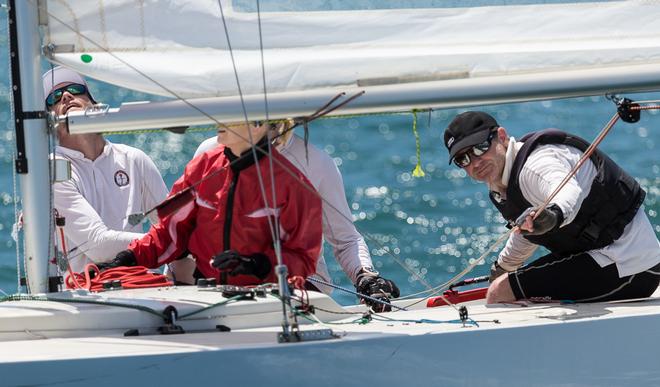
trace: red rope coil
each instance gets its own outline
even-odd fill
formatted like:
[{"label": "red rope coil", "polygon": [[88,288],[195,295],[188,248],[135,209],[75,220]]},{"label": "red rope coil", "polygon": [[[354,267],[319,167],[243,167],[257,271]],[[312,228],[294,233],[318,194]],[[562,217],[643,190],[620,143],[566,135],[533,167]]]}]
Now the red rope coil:
[{"label": "red rope coil", "polygon": [[[82,273],[71,272],[66,276],[65,283],[66,287],[70,289],[86,289],[95,292],[104,291],[104,283],[120,280],[122,288],[127,289],[145,288],[169,286],[174,285],[164,275],[150,271],[145,267],[141,266],[123,267],[118,267],[100,271],[96,265],[92,264],[87,264]],[[93,279],[91,273],[95,274]]]}]

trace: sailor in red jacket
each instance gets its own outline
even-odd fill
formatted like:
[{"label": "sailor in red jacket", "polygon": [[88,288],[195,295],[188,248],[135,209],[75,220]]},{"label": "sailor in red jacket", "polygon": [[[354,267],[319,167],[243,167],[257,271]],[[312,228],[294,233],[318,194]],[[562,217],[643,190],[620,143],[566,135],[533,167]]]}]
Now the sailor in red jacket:
[{"label": "sailor in red jacket", "polygon": [[[196,277],[216,278],[222,283],[242,285],[276,282],[274,271],[277,261],[274,250],[274,230],[279,236],[283,260],[290,276],[298,275],[304,278],[314,273],[321,246],[322,230],[321,200],[303,174],[271,146],[272,163],[265,153],[268,149],[268,133],[271,124],[259,125],[220,126],[218,132],[220,146],[193,159],[186,167],[183,175],[174,183],[170,197],[192,186],[191,193],[176,210],[164,215],[159,213],[160,222],[152,227],[145,236],[131,243],[128,250],[122,251],[108,267],[138,265],[155,268],[188,254],[196,258]],[[250,143],[250,131],[256,144],[254,153]],[[259,174],[263,183],[259,184]],[[271,226],[279,226],[275,231]],[[255,153],[258,160],[255,164]]]}]

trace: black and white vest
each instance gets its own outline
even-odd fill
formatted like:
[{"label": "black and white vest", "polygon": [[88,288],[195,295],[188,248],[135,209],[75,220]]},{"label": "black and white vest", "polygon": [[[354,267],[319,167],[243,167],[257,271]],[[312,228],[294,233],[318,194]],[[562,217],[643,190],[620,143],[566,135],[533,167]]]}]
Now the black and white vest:
[{"label": "black and white vest", "polygon": [[[596,165],[597,173],[593,181],[589,195],[584,199],[576,216],[571,223],[542,235],[524,237],[532,242],[544,246],[554,253],[561,254],[573,254],[607,246],[620,237],[625,227],[634,217],[644,200],[646,193],[637,182],[612,160],[597,148],[589,158]],[[507,227],[511,227],[520,214],[531,205],[523,196],[519,184],[519,174],[528,157],[538,146],[548,144],[568,145],[576,148],[583,152],[588,148],[589,143],[579,137],[554,129],[549,129],[531,133],[520,139],[524,143],[514,160],[506,193],[506,201],[498,202],[491,193],[491,200],[503,216],[509,223]]]}]

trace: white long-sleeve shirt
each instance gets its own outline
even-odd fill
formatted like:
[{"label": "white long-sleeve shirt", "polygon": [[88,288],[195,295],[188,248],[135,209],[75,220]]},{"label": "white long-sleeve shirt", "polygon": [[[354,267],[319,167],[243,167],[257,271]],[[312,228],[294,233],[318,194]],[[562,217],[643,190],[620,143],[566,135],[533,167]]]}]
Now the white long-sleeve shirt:
[{"label": "white long-sleeve shirt", "polygon": [[[354,284],[357,280],[357,275],[362,267],[372,267],[372,260],[367,246],[362,236],[355,227],[352,221],[352,216],[346,199],[342,177],[338,169],[330,157],[324,152],[311,144],[307,145],[308,151],[309,163],[306,158],[304,139],[295,135],[290,137],[286,143],[278,147],[279,152],[299,169],[309,180],[322,198],[323,224],[323,239],[332,246],[335,257],[344,271]],[[316,275],[326,282],[332,282],[322,250],[317,265]],[[195,152],[195,156],[217,146],[216,136],[203,141]],[[332,290],[323,285],[315,284],[321,290],[328,293]]]},{"label": "white long-sleeve shirt", "polygon": [[76,249],[69,254],[70,264],[74,271],[82,271],[86,264],[92,262],[106,262],[114,258],[117,253],[125,249],[131,241],[142,236],[142,224],[133,226],[128,223],[128,216],[135,213],[142,213],[164,200],[168,192],[160,173],[151,159],[141,150],[122,144],[115,144],[107,141],[102,154],[93,161],[84,157],[81,152],[60,146],[56,147],[56,157],[66,159],[71,162],[72,179],[54,184],[54,206],[60,216],[65,218],[64,232],[67,250]]},{"label": "white long-sleeve shirt", "polygon": [[[586,252],[602,267],[615,263],[619,274],[623,277],[647,270],[660,262],[660,243],[656,237],[648,218],[641,207],[631,222],[626,226],[622,235],[611,244],[602,248]],[[580,159],[582,152],[576,148],[564,145],[541,145],[531,153],[520,172],[519,185],[524,198],[534,207],[541,206]],[[569,224],[576,216],[584,199],[588,196],[592,183],[597,171],[595,166],[591,160],[587,160],[570,180],[558,193],[552,201],[561,209],[564,215],[563,225]],[[525,262],[539,246],[525,239],[521,234],[512,233],[498,257],[499,264],[506,270],[512,271]],[[507,151],[502,183],[508,187],[511,169],[517,154],[523,144],[511,137]]]}]

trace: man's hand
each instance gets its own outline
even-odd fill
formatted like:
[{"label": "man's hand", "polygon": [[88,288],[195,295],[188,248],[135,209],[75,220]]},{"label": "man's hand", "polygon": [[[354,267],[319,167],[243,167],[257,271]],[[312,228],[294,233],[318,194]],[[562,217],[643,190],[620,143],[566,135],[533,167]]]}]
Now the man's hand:
[{"label": "man's hand", "polygon": [[508,271],[503,268],[499,265],[498,261],[495,261],[491,266],[490,270],[489,283],[492,283],[496,278],[500,277],[500,276],[508,273]]},{"label": "man's hand", "polygon": [[[378,273],[363,268],[358,275],[356,284],[355,286],[358,293],[372,297],[389,303],[391,298],[396,298],[400,296],[400,291],[393,281],[380,277]],[[362,301],[377,313],[391,311],[391,307],[387,305],[364,298],[360,301]]]},{"label": "man's hand", "polygon": [[516,221],[516,225],[520,227],[520,234],[525,235],[541,235],[557,228],[563,223],[564,216],[561,210],[556,204],[552,204],[544,209],[535,220],[536,211],[533,207],[528,208],[520,215]]},{"label": "man's hand", "polygon": [[266,278],[270,274],[272,267],[270,260],[267,256],[259,253],[253,254],[248,256],[244,256],[233,250],[227,250],[213,257],[212,266],[221,271],[227,271],[229,276],[234,276],[242,274],[255,276],[262,280]]},{"label": "man's hand", "polygon": [[137,261],[133,251],[131,250],[124,250],[119,252],[113,260],[109,262],[101,263],[96,264],[100,271],[102,271],[113,268],[125,266],[137,266]]}]

